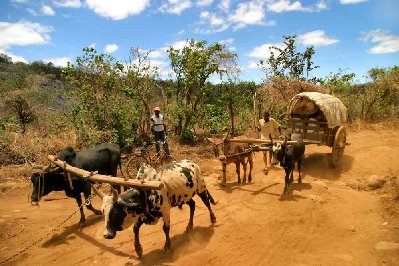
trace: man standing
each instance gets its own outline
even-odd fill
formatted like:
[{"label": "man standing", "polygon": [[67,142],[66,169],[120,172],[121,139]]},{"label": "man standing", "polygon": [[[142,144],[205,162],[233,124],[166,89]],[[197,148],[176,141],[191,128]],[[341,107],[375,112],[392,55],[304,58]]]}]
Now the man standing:
[{"label": "man standing", "polygon": [[151,130],[154,135],[157,154],[158,158],[160,155],[160,141],[161,143],[162,141],[164,150],[167,155],[170,155],[166,134],[166,124],[165,124],[163,115],[160,112],[160,107],[155,107],[154,110],[154,114],[151,118],[150,120]]},{"label": "man standing", "polygon": [[[275,131],[278,130],[280,135],[281,135],[281,127],[279,123],[272,118],[270,118],[270,114],[269,111],[265,111],[264,114],[264,118],[259,120],[259,125],[258,130],[260,131],[261,135],[261,139],[270,139],[271,143],[269,144],[264,144],[260,145],[263,147],[267,147],[269,152],[269,164],[271,164],[272,154],[272,143],[276,136],[275,135]],[[267,151],[263,151],[264,167],[265,165],[264,171],[266,175],[268,173],[267,158]]]}]

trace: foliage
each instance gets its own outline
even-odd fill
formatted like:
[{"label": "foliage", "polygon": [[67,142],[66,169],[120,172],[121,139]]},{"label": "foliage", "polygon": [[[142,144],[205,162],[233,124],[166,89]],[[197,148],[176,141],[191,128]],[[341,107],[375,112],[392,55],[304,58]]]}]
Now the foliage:
[{"label": "foliage", "polygon": [[37,119],[37,115],[36,114],[27,100],[22,94],[18,92],[13,92],[15,93],[10,93],[7,97],[5,101],[5,105],[17,118],[20,125],[21,132],[23,135],[26,131],[26,126],[30,123]]},{"label": "foliage", "polygon": [[207,46],[207,42],[203,41],[197,42],[192,39],[187,41],[185,46],[182,50],[169,47],[168,52],[172,69],[176,78],[176,87],[173,88],[175,92],[175,111],[177,111],[175,130],[176,134],[183,137],[183,132],[191,132],[195,124],[195,121],[198,116],[200,108],[203,106],[206,87],[206,83],[210,76],[214,74],[222,75],[228,72],[229,66],[233,65],[236,55],[228,51],[224,45],[217,43]]},{"label": "foliage", "polygon": [[82,138],[82,142],[106,142],[115,142],[122,146],[128,145],[132,138],[132,126],[128,121],[133,121],[129,103],[124,96],[124,90],[121,75],[124,69],[123,65],[116,60],[111,56],[104,54],[98,54],[94,48],[83,48],[84,56],[76,58],[76,65],[68,64],[68,67],[62,71],[69,85],[73,88],[70,92],[70,97],[76,104],[71,113],[71,119]]},{"label": "foliage", "polygon": [[309,73],[314,69],[320,66],[314,66],[314,62],[312,60],[315,50],[313,46],[307,47],[303,53],[297,51],[296,44],[296,35],[292,36],[283,36],[284,40],[284,47],[282,48],[275,46],[270,47],[270,56],[267,61],[261,60],[260,63],[261,68],[264,70],[267,79],[275,77],[284,78],[291,80],[305,80],[314,83],[318,80],[314,78],[309,79]]}]

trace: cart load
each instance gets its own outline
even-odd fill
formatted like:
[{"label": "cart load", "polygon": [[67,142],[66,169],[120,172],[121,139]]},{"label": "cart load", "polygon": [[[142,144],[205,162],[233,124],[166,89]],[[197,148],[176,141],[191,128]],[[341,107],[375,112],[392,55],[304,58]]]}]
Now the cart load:
[{"label": "cart load", "polygon": [[345,125],[347,122],[347,108],[339,99],[331,95],[314,92],[305,92],[296,95],[290,100],[287,111],[288,124],[292,133],[300,133],[303,139],[306,144],[311,144],[326,145],[332,148],[332,162],[334,166],[337,166],[340,158],[343,154],[346,143],[346,129]]}]

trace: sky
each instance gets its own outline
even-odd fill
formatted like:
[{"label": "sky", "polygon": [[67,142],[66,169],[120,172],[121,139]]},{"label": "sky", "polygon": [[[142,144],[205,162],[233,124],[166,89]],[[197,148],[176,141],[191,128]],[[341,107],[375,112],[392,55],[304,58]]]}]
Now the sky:
[{"label": "sky", "polygon": [[312,72],[313,76],[323,78],[342,69],[343,73],[355,73],[357,82],[366,82],[367,71],[374,67],[391,67],[399,64],[399,0],[249,0],[245,1],[231,0],[0,0],[0,53],[5,53],[12,57],[13,61],[31,62],[36,61],[52,62],[58,66],[66,66],[68,61],[74,62],[77,56],[83,56],[83,47],[93,47],[100,53],[110,54],[122,62],[127,62],[131,48],[138,48],[144,51],[150,51],[149,56],[152,65],[158,67],[165,79],[170,71],[169,62],[166,51],[168,47],[183,48],[187,39],[204,40],[210,45],[217,42],[225,44],[230,51],[238,55],[237,62],[241,71],[239,78],[244,81],[254,81],[258,83],[264,79],[264,75],[257,65],[260,60],[268,60],[270,46],[282,47],[283,35],[297,35],[297,50],[303,52],[308,46],[314,46],[316,51],[313,60],[316,66],[321,66]]}]

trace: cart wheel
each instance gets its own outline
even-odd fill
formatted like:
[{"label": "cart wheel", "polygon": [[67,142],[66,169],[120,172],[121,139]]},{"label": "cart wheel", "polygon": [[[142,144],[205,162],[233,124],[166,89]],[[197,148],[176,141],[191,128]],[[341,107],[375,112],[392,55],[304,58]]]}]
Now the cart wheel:
[{"label": "cart wheel", "polygon": [[346,144],[346,127],[342,126],[340,126],[335,135],[334,142],[332,149],[332,162],[334,167],[338,166],[339,165],[339,161],[342,156],[343,155]]},{"label": "cart wheel", "polygon": [[125,167],[125,172],[128,177],[132,179],[135,179],[137,176],[138,171],[141,165],[147,161],[142,157],[134,156],[132,156],[128,161]]}]

